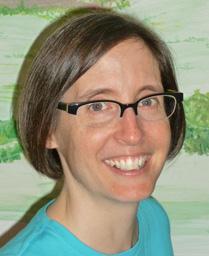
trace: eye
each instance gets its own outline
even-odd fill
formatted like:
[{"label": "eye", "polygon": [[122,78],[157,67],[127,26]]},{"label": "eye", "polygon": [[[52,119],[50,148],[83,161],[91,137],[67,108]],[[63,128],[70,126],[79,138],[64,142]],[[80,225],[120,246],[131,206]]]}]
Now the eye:
[{"label": "eye", "polygon": [[88,105],[88,109],[94,112],[99,112],[105,110],[107,107],[107,103],[105,102],[93,102],[95,103],[91,103]]},{"label": "eye", "polygon": [[153,98],[146,98],[139,102],[139,106],[142,107],[149,107],[154,106],[158,104],[158,99],[155,97],[151,97]]}]

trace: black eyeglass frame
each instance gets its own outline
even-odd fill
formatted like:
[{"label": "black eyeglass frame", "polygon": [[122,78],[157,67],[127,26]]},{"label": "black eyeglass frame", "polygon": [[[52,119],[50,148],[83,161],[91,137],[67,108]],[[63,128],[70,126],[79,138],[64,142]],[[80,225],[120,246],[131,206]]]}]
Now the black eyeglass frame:
[{"label": "black eyeglass frame", "polygon": [[137,107],[139,102],[147,98],[155,96],[162,96],[160,95],[167,96],[172,96],[176,99],[176,103],[181,103],[183,100],[183,94],[182,92],[168,91],[169,92],[151,94],[146,96],[139,99],[134,103],[124,104],[117,101],[111,100],[96,100],[83,102],[79,102],[65,103],[61,101],[58,104],[57,108],[60,110],[62,110],[70,114],[77,115],[77,112],[79,108],[81,106],[93,103],[102,102],[110,102],[115,103],[119,105],[121,110],[120,115],[120,117],[122,117],[124,112],[127,108],[131,108],[133,109],[135,114],[137,115],[138,114]]}]

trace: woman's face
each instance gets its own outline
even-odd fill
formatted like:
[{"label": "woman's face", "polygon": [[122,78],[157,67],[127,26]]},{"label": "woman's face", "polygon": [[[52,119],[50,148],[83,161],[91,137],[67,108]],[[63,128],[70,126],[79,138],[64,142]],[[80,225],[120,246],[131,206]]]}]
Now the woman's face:
[{"label": "woman's face", "polygon": [[[157,179],[161,171],[167,156],[170,144],[170,128],[168,120],[150,121],[146,121],[136,117],[132,109],[128,107],[125,111],[122,118],[104,125],[89,126],[85,120],[81,120],[75,115],[60,111],[60,117],[55,131],[52,137],[48,147],[56,148],[60,156],[64,171],[67,186],[73,192],[78,194],[83,192],[87,193],[92,197],[96,197],[126,202],[136,202],[149,196],[153,191]],[[81,77],[75,83],[65,94],[62,101],[67,103],[85,101],[105,99],[118,101],[124,103],[132,103],[144,96],[155,93],[163,92],[158,64],[150,51],[142,41],[130,39],[120,43],[107,52],[100,60]]]}]

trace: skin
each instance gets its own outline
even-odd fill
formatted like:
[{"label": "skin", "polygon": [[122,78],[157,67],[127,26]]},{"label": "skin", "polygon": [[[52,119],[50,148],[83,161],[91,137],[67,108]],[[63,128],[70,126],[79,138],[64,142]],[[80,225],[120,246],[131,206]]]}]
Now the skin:
[{"label": "skin", "polygon": [[[162,120],[153,122],[137,119],[132,109],[128,108],[124,113],[123,117],[103,127],[92,127],[85,124],[75,116],[62,111],[56,129],[47,142],[47,148],[57,148],[63,167],[64,173],[64,185],[61,193],[55,202],[48,210],[48,215],[62,224],[75,234],[79,239],[95,249],[107,253],[116,253],[130,248],[140,235],[140,231],[136,230],[136,215],[139,201],[151,195],[166,160],[170,144],[170,128],[168,120]],[[126,103],[132,103],[144,96],[163,91],[158,64],[150,51],[142,41],[130,39],[120,43],[107,52],[98,62],[81,77],[75,83],[65,94],[62,100],[67,103],[81,101],[104,99],[110,99]],[[121,172],[105,163],[106,159],[121,159],[134,158],[142,155],[147,157],[146,163],[142,169],[129,172]]]}]

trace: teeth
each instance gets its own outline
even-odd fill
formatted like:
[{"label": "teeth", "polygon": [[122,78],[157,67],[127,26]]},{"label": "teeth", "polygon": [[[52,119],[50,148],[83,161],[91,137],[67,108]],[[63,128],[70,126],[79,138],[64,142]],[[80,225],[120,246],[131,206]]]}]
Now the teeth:
[{"label": "teeth", "polygon": [[143,163],[143,159],[141,158],[139,159],[138,160],[138,164],[140,167]]},{"label": "teeth", "polygon": [[120,168],[120,162],[119,161],[115,161],[115,164],[117,168]]},{"label": "teeth", "polygon": [[140,157],[134,158],[130,158],[130,157],[125,160],[124,159],[118,160],[105,160],[105,163],[111,166],[125,171],[129,171],[135,169],[141,169],[145,164],[147,158],[146,156],[142,156]]}]

